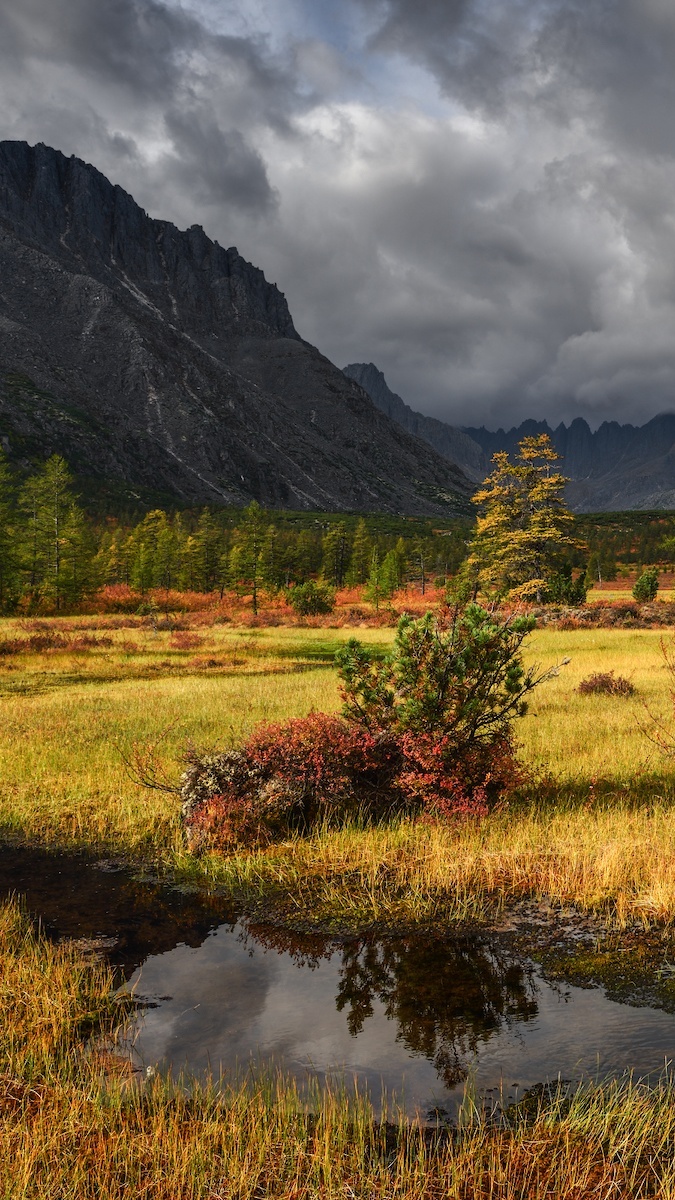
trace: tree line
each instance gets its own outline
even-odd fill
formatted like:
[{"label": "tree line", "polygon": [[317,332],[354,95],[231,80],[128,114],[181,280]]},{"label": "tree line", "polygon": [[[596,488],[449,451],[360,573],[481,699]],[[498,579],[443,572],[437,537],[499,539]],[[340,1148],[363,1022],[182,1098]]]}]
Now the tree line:
[{"label": "tree line", "polygon": [[28,475],[18,476],[0,451],[0,612],[49,610],[66,611],[105,586],[123,584],[142,594],[155,589],[222,593],[231,590],[250,596],[255,610],[261,593],[312,587],[315,581],[326,590],[364,584],[366,598],[377,606],[403,586],[414,585],[424,594],[431,583],[443,586],[452,578],[469,594],[525,600],[580,603],[594,582],[615,578],[621,562],[639,567],[675,560],[675,513],[638,513],[573,516],[563,502],[565,479],[557,469],[557,455],[546,435],[523,439],[513,462],[505,452],[494,455],[492,471],[474,497],[478,512],[474,527],[467,519],[439,520],[372,515],[288,513],[264,510],[254,501],[245,510],[212,509],[173,511],[156,508],[134,519],[95,518],[81,507],[67,463],[56,454]]},{"label": "tree line", "polygon": [[143,594],[153,589],[223,592],[227,589],[253,596],[255,608],[261,591],[275,592],[317,579],[330,588],[364,584],[375,604],[406,584],[417,585],[423,593],[433,583],[443,583],[460,569],[471,527],[467,521],[445,522],[439,531],[429,522],[371,516],[287,514],[264,510],[255,501],[243,510],[166,511],[157,507],[132,522],[115,518],[93,519],[80,504],[67,463],[57,454],[21,479],[0,452],[0,612],[46,608],[64,612],[106,585],[124,584]]}]

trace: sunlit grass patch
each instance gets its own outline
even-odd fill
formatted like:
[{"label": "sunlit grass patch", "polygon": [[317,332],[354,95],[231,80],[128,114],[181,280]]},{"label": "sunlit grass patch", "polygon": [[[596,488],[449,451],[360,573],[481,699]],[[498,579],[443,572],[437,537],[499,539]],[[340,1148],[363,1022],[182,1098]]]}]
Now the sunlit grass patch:
[{"label": "sunlit grass patch", "polygon": [[[181,833],[178,797],[138,786],[124,765],[134,745],[153,746],[169,778],[177,781],[186,744],[221,750],[242,742],[260,720],[279,721],[315,710],[334,711],[339,707],[337,677],[327,661],[333,646],[355,631],[276,628],[255,629],[207,628],[202,648],[231,662],[229,669],[159,669],[143,678],[69,679],[52,651],[35,656],[24,674],[51,671],[62,686],[0,696],[0,826],[4,837],[63,849],[74,848],[139,857],[209,886],[233,889],[249,901],[281,896],[289,915],[311,914],[331,924],[488,917],[513,899],[531,895],[593,909],[617,921],[671,921],[675,916],[674,763],[664,759],[645,735],[649,709],[670,718],[669,679],[659,648],[659,630],[536,631],[527,644],[526,657],[545,666],[569,656],[572,661],[534,694],[529,715],[517,726],[523,759],[541,779],[517,806],[479,822],[435,827],[404,822],[384,827],[325,831],[260,853],[227,859],[189,856]],[[116,647],[132,636],[160,661],[173,652],[188,665],[196,650],[170,650],[171,631],[113,629]],[[594,672],[610,670],[630,678],[636,689],[634,696],[580,696],[578,682]],[[384,649],[393,639],[391,629],[364,629],[358,636]],[[67,629],[78,622],[70,617],[58,625]],[[11,675],[22,680],[21,662]],[[126,651],[110,652],[116,662]]]}]

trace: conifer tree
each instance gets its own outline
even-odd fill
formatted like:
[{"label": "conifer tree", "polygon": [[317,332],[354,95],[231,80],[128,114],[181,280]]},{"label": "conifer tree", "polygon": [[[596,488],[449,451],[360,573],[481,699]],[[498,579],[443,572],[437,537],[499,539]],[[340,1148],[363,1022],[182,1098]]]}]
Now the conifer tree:
[{"label": "conifer tree", "polygon": [[320,568],[321,558],[321,546],[317,542],[317,537],[308,530],[302,530],[296,540],[295,563],[293,574],[295,579],[300,582],[308,580]]},{"label": "conifer tree", "polygon": [[387,581],[378,549],[374,547],[372,553],[370,570],[363,598],[374,604],[377,612],[382,600],[391,595],[391,591],[388,590]]},{"label": "conifer tree", "polygon": [[405,585],[407,572],[407,562],[406,545],[403,538],[399,537],[393,552],[395,556],[397,577],[396,588],[393,590],[397,590]]},{"label": "conifer tree", "polygon": [[198,554],[198,548],[194,535],[188,534],[183,542],[179,583],[182,590],[197,591],[197,581],[199,573]]},{"label": "conifer tree", "polygon": [[220,564],[222,551],[220,531],[212,514],[205,507],[200,515],[194,535],[192,552],[194,556],[193,574],[195,590],[210,592],[220,585]]},{"label": "conifer tree", "polygon": [[398,590],[402,582],[402,566],[398,549],[390,549],[386,555],[382,563],[381,572],[381,578],[385,596],[389,598]]},{"label": "conifer tree", "polygon": [[152,551],[151,578],[153,587],[168,590],[176,586],[178,580],[180,560],[177,551],[176,541],[173,528],[166,515],[162,514],[165,518],[158,523],[155,543]]},{"label": "conifer tree", "polygon": [[284,569],[281,551],[279,533],[274,524],[270,524],[265,533],[262,555],[261,576],[265,586],[275,591],[284,585]]},{"label": "conifer tree", "polygon": [[[20,494],[19,505],[27,518],[26,537],[24,543],[24,567],[27,577],[28,591],[34,600],[46,599],[53,604],[58,612],[66,599],[76,600],[84,587],[85,573],[82,569],[76,575],[80,581],[75,592],[74,577],[69,575],[65,565],[76,553],[75,541],[81,541],[84,519],[75,501],[72,491],[72,478],[64,458],[54,454],[36,474],[28,479]],[[81,567],[84,551],[82,542],[77,552]]]},{"label": "conifer tree", "polygon": [[258,610],[258,595],[263,582],[263,556],[268,520],[264,511],[255,500],[244,510],[243,519],[236,531],[229,561],[230,565],[230,578],[233,584],[250,588],[254,615]]},{"label": "conifer tree", "polygon": [[339,522],[328,530],[322,541],[322,562],[321,573],[324,579],[336,588],[342,587],[346,574],[348,557],[348,541],[347,530],[344,522]]},{"label": "conifer tree", "polygon": [[571,534],[573,517],[564,504],[563,493],[567,479],[554,469],[560,458],[546,434],[524,438],[520,443],[515,462],[510,462],[507,452],[498,452],[492,458],[494,469],[474,497],[480,511],[467,562],[468,572],[482,589],[515,598],[542,601],[545,597],[549,580],[559,567],[564,552],[578,546]]},{"label": "conifer tree", "polygon": [[419,582],[421,592],[423,596],[426,594],[426,588],[428,580],[430,559],[431,557],[429,544],[423,539],[418,539],[414,544],[408,558],[408,571],[412,579]]},{"label": "conifer tree", "polygon": [[91,586],[96,578],[92,568],[94,547],[91,531],[83,510],[74,502],[67,510],[63,528],[61,568],[61,599],[66,605],[76,603]]},{"label": "conifer tree", "polygon": [[171,528],[166,513],[158,508],[148,513],[134,530],[132,559],[130,576],[132,585],[144,594],[153,587],[169,588],[175,580],[176,571],[175,550]]},{"label": "conifer tree", "polygon": [[352,585],[365,583],[369,576],[372,566],[373,544],[368,532],[365,520],[361,518],[357,524],[354,536],[352,551],[347,579]]},{"label": "conifer tree", "polygon": [[15,596],[17,584],[17,572],[18,564],[16,550],[16,532],[13,511],[14,488],[12,474],[4,452],[0,449],[0,612],[8,611]]}]

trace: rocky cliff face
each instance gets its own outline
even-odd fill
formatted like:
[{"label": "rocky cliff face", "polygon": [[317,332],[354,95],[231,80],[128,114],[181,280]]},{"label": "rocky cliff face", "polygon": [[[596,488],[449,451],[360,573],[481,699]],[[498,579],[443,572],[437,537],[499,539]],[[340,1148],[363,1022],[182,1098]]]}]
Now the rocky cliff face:
[{"label": "rocky cliff face", "polygon": [[402,427],[431,446],[442,456],[458,466],[475,484],[484,478],[488,468],[488,461],[481,447],[460,429],[415,411],[403,401],[401,397],[389,389],[384,376],[373,363],[354,363],[343,368],[344,375],[358,383],[366,390],[378,408]]},{"label": "rocky cliff face", "polygon": [[183,233],[167,222],[150,219],[131,198],[92,167],[42,145],[0,142],[0,441],[11,456],[22,463],[58,450],[79,474],[169,496],[177,503],[245,503],[255,496],[262,504],[329,510],[361,509],[428,514],[467,510],[471,484],[464,474],[379,412],[365,392],[297,334],[283,294],[233,248],[224,250],[195,225]]},{"label": "rocky cliff face", "polygon": [[464,431],[482,447],[488,459],[497,449],[513,453],[524,436],[547,432],[561,457],[563,472],[572,479],[567,489],[567,499],[572,509],[582,512],[663,509],[675,509],[675,414],[662,414],[640,427],[605,421],[594,433],[583,419],[575,419],[568,428],[562,423],[553,431],[546,422],[527,421],[509,430],[488,431],[484,428],[470,428]]}]

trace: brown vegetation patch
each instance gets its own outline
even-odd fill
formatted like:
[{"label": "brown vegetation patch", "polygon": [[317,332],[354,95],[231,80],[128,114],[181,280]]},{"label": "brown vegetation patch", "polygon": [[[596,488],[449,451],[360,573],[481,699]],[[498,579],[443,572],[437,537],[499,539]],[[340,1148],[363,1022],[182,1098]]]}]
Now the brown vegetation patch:
[{"label": "brown vegetation patch", "polygon": [[195,633],[184,631],[177,631],[172,633],[170,640],[170,645],[172,649],[187,651],[188,650],[195,650],[201,647],[203,643],[203,638],[199,635]]},{"label": "brown vegetation patch", "polygon": [[578,691],[582,694],[599,694],[613,696],[625,696],[634,694],[636,689],[630,680],[621,676],[615,676],[613,671],[595,673],[582,680],[579,684]]}]

